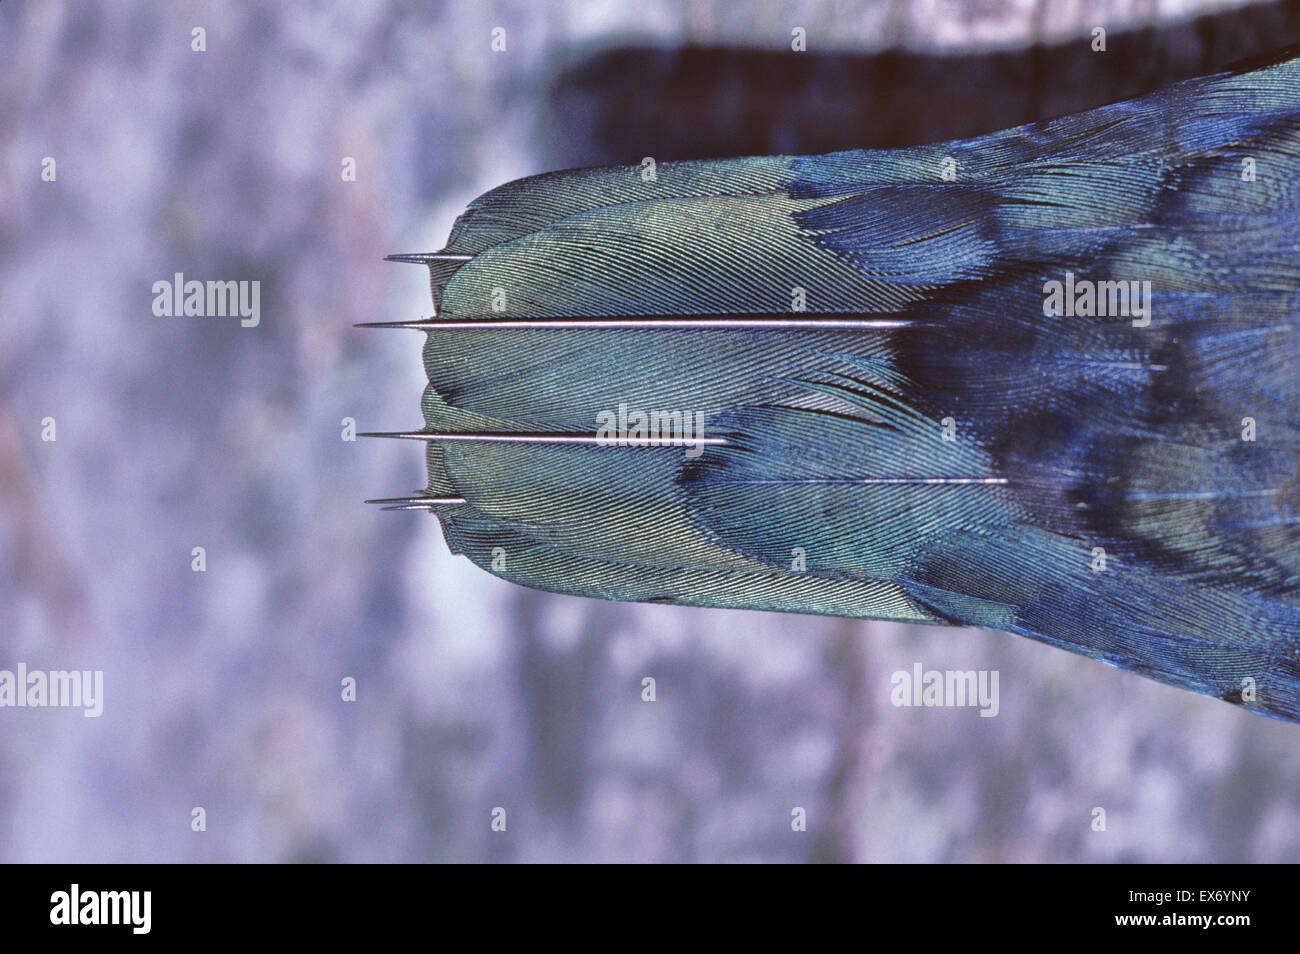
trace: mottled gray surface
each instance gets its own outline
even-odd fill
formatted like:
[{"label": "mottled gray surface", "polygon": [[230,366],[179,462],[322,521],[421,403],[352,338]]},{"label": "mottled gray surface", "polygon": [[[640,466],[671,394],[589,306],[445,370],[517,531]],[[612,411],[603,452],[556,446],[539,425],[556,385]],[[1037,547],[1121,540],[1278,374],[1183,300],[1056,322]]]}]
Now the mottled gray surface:
[{"label": "mottled gray surface", "polygon": [[[1097,21],[1116,29],[1223,4],[1089,4],[864,2],[766,5],[760,15],[710,3],[411,4],[7,3],[0,10],[0,667],[103,668],[105,715],[0,708],[0,860],[715,860],[1026,861],[1295,860],[1300,852],[1300,730],[1005,634],[579,600],[516,589],[448,554],[434,518],[366,509],[361,499],[407,492],[423,484],[419,450],[403,442],[343,442],[340,421],[353,416],[363,430],[417,425],[422,376],[417,334],[354,330],[351,323],[426,315],[428,286],[417,269],[381,263],[383,253],[438,248],[465,202],[502,181],[587,155],[545,101],[556,72],[620,44],[787,47],[790,25],[807,25],[813,48],[957,51],[1083,37]],[[889,674],[919,661],[931,669],[998,669],[1001,713],[892,707]],[[262,322],[154,317],[151,285],[179,271],[192,278],[261,280]],[[488,51],[493,26],[508,27],[507,53]],[[191,547],[207,548],[207,572],[191,572]],[[358,679],[359,701],[340,701],[343,677]],[[657,679],[657,702],[640,701],[642,677]],[[342,157],[356,157],[358,181],[341,181]],[[507,831],[488,828],[494,806],[507,808]],[[191,51],[192,27],[207,29],[207,52]],[[207,831],[190,831],[193,807],[207,809]],[[791,831],[793,807],[807,809],[808,831]],[[57,442],[40,440],[44,417],[57,419]],[[57,159],[57,181],[40,181],[45,156]],[[1106,832],[1089,827],[1096,806],[1107,810]]]}]

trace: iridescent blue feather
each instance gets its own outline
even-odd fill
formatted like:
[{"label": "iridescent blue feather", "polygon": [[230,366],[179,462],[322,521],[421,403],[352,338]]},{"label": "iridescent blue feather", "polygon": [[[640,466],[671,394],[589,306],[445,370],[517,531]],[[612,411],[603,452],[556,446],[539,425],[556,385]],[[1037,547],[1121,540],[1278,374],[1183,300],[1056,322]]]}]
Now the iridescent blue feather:
[{"label": "iridescent blue feather", "polygon": [[[509,183],[475,200],[456,225],[446,251],[465,258],[429,262],[439,320],[485,321],[481,327],[428,330],[426,434],[593,434],[603,414],[624,408],[704,414],[708,434],[726,441],[700,449],[429,439],[429,494],[465,502],[434,506],[452,548],[494,572],[528,586],[594,597],[960,624],[1012,631],[1278,717],[1300,717],[1300,63],[1288,54],[1258,67],[1226,71],[1092,111],[971,139],[898,150],[682,163],[558,172]],[[1114,297],[1092,313],[1046,314],[1052,282],[1150,288],[1149,321]],[[798,319],[807,325],[710,326],[725,317]],[[622,324],[543,326],[555,319],[629,319]],[[644,316],[685,319],[681,327],[636,327]],[[844,316],[865,319],[862,328],[817,322]]]}]

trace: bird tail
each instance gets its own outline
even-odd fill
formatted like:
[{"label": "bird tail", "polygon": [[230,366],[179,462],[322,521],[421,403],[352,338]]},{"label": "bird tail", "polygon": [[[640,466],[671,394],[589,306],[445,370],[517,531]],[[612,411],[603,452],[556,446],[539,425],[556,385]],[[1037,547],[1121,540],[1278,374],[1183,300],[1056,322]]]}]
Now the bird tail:
[{"label": "bird tail", "polygon": [[424,443],[430,479],[423,494],[379,502],[438,514],[450,547],[497,575],[536,588],[591,597],[982,626],[1015,632],[1276,716],[1300,720],[1300,387],[1296,383],[1300,289],[1300,62],[1289,54],[1083,113],[971,139],[903,149],[558,171],[505,184],[475,200],[456,223],[444,252],[392,257],[429,266],[435,317],[391,324],[426,331],[423,428],[398,435]]}]

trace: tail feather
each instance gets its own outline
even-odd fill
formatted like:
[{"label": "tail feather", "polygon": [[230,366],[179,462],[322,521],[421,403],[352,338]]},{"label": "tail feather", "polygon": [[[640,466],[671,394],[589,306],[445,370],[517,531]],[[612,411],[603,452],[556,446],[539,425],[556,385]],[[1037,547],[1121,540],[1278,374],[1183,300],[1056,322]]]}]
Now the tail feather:
[{"label": "tail feather", "polygon": [[[452,548],[501,576],[538,588],[603,598],[966,624],[1012,631],[1272,715],[1300,721],[1300,265],[1300,60],[1288,55],[1084,113],[976,138],[907,149],[574,170],[513,181],[475,200],[455,225],[444,258],[428,262],[438,317],[462,322],[427,331],[424,424],[428,434],[608,434],[611,444],[430,440],[428,493]],[[657,426],[679,429],[676,443],[644,439]]]}]

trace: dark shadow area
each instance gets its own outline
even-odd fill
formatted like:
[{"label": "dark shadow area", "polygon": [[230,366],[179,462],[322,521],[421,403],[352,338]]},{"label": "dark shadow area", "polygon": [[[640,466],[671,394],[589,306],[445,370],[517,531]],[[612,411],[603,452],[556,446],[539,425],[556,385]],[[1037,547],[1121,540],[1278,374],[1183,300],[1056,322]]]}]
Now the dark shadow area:
[{"label": "dark shadow area", "polygon": [[1093,52],[1088,34],[1067,43],[976,55],[950,56],[891,51],[875,55],[707,47],[625,48],[601,53],[557,75],[550,92],[552,116],[544,126],[558,133],[546,146],[551,167],[639,162],[646,155],[658,161],[767,154],[812,154],[862,147],[896,147],[965,137],[1090,108],[1217,69],[1300,41],[1300,2],[1286,0],[1123,33],[1107,33],[1106,53]]}]

